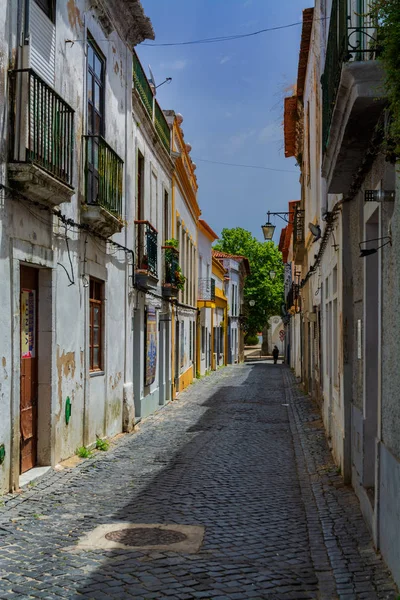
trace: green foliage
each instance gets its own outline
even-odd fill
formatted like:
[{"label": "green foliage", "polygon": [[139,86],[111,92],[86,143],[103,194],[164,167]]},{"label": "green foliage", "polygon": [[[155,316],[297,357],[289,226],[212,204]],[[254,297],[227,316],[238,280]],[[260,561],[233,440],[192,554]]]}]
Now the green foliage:
[{"label": "green foliage", "polygon": [[174,238],[170,238],[172,239],[166,240],[164,245],[173,248],[178,249],[179,245],[179,243],[178,239]]},{"label": "green foliage", "polygon": [[97,436],[96,443],[96,449],[102,451],[106,451],[108,450],[110,446],[109,442],[98,437]]},{"label": "green foliage", "polygon": [[185,286],[186,278],[183,274],[183,273],[181,268],[179,264],[175,272],[175,280],[176,286],[179,290],[183,291]]},{"label": "green foliage", "polygon": [[389,106],[392,117],[389,134],[393,141],[395,154],[400,157],[400,4],[399,0],[373,0],[372,5],[372,17],[379,23],[378,36],[378,43],[379,57],[385,69],[385,89],[388,96]]},{"label": "green foliage", "polygon": [[259,339],[257,335],[251,334],[250,334],[245,337],[245,344],[249,346],[257,345],[259,343]]},{"label": "green foliage", "polygon": [[[245,281],[244,293],[246,318],[245,323],[245,329],[248,334],[256,334],[264,328],[271,316],[281,313],[281,306],[283,302],[283,293],[284,289],[282,256],[274,242],[260,242],[248,231],[238,227],[233,229],[223,229],[220,241],[216,244],[215,249],[232,254],[242,255],[248,257],[251,272]],[[270,271],[275,271],[276,277],[272,281],[269,275]],[[255,305],[250,308],[249,301],[254,299]]]},{"label": "green foliage", "polygon": [[76,450],[76,455],[80,457],[81,458],[90,458],[92,457],[92,453],[89,449],[84,446],[80,447],[79,446]]},{"label": "green foliage", "polygon": [[[170,239],[165,241],[165,256],[166,264],[170,265],[174,264],[174,254],[172,249],[178,249],[179,245],[179,240],[175,238]],[[183,291],[185,286],[186,278],[183,274],[182,270],[179,264],[176,267],[173,278],[176,286],[179,290]]]}]

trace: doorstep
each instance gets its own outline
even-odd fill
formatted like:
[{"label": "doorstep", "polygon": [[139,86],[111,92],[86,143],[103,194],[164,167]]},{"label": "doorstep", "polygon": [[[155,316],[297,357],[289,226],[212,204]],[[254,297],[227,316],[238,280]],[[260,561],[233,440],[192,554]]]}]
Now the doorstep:
[{"label": "doorstep", "polygon": [[19,487],[21,488],[27,485],[33,481],[41,477],[46,474],[50,469],[51,471],[51,466],[43,466],[39,467],[35,467],[31,469],[20,475],[19,480]]}]

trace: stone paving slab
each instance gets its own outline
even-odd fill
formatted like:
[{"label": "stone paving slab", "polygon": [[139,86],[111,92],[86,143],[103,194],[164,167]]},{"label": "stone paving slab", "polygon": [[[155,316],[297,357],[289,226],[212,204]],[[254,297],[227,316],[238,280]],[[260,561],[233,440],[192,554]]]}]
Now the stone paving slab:
[{"label": "stone paving slab", "polygon": [[[354,493],[342,483],[331,459],[316,406],[301,394],[289,370],[281,365],[259,363],[227,367],[195,383],[175,401],[141,424],[137,432],[120,438],[107,453],[100,453],[73,468],[47,474],[34,486],[28,486],[21,494],[4,496],[0,514],[0,599],[50,598],[125,599],[242,599],[383,598],[394,600],[398,594],[382,559],[375,553]],[[80,539],[102,525],[123,523],[204,526],[204,541],[194,554],[153,549],[104,549],[69,551]]]}]

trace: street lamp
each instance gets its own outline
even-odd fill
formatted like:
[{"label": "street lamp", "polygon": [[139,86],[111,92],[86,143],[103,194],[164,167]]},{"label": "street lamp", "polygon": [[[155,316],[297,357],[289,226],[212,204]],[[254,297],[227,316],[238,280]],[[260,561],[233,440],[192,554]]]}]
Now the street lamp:
[{"label": "street lamp", "polygon": [[[303,209],[297,209],[287,212],[273,212],[267,211],[267,220],[266,224],[262,226],[263,235],[266,241],[272,241],[276,226],[270,223],[270,216],[278,216],[287,223],[294,223],[294,217],[295,213],[304,213]],[[293,215],[293,218],[291,219],[291,215]]]},{"label": "street lamp", "polygon": [[269,274],[270,275],[270,279],[273,280],[274,280],[276,276],[276,272],[273,270],[271,270]]},{"label": "street lamp", "polygon": [[262,226],[263,236],[264,234],[264,239],[267,241],[272,241],[276,226],[270,223],[270,221],[269,217],[270,213],[268,213],[268,220],[266,224]]}]

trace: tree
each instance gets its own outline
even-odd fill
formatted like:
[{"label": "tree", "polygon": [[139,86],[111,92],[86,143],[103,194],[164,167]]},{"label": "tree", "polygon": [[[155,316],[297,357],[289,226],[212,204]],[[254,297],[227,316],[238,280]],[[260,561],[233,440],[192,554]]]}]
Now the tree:
[{"label": "tree", "polygon": [[[399,0],[372,0],[370,4],[370,18],[378,24],[375,44],[378,58],[382,62],[385,72],[385,78],[384,87],[387,94],[389,110],[391,114],[391,118],[387,126],[389,137],[387,140],[387,152],[389,157],[393,160],[400,157],[400,5]],[[371,40],[371,46],[375,45]]]},{"label": "tree", "polygon": [[[253,335],[263,329],[271,316],[281,313],[281,308],[283,301],[283,292],[284,288],[282,256],[276,245],[272,242],[259,242],[248,230],[239,227],[231,229],[223,229],[221,238],[214,248],[226,253],[245,256],[249,261],[251,273],[245,280],[244,293],[246,313],[246,327],[248,335]],[[271,279],[270,271],[275,271],[276,275],[275,279]],[[255,304],[252,308],[249,304],[249,300],[254,300]]]}]

